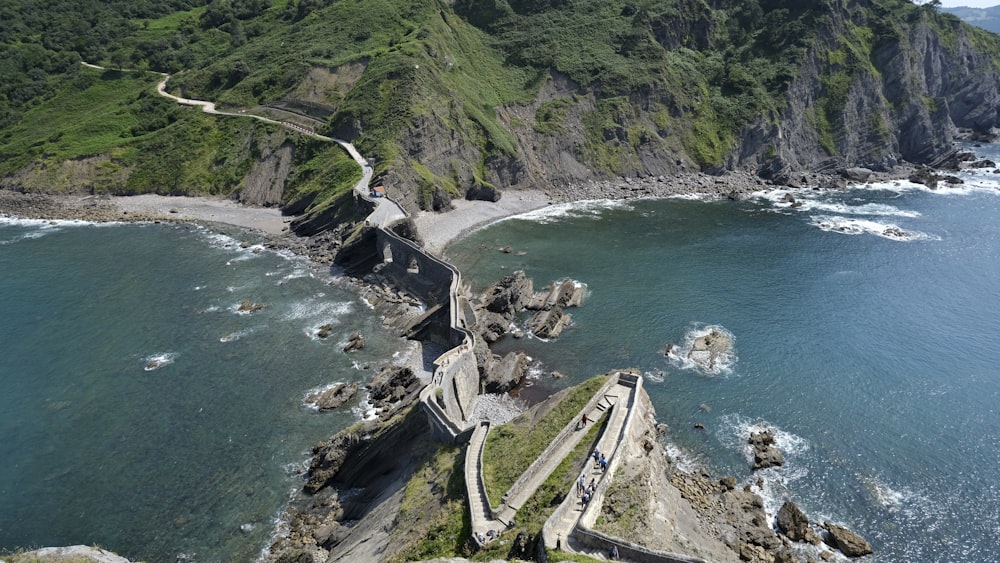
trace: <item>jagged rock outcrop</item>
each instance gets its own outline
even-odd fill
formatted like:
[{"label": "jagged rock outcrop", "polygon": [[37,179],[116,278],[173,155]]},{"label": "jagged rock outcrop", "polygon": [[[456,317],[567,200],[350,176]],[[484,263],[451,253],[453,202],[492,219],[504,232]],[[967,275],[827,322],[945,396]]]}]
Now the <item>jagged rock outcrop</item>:
[{"label": "jagged rock outcrop", "polygon": [[353,332],[350,336],[346,344],[343,349],[344,352],[348,352],[353,351],[364,349],[365,345],[365,339],[361,334],[357,332]]},{"label": "jagged rock outcrop", "polygon": [[518,385],[523,379],[526,373],[528,361],[527,356],[521,352],[509,352],[499,361],[494,362],[489,367],[485,376],[482,381],[483,387],[486,393],[501,393],[509,391]]},{"label": "jagged rock outcrop", "polygon": [[320,410],[328,410],[336,408],[351,400],[356,395],[358,388],[358,383],[346,384],[341,383],[325,390],[309,394],[306,398],[306,403],[315,405]]},{"label": "jagged rock outcrop", "polygon": [[533,291],[532,281],[526,277],[524,271],[518,270],[503,278],[491,286],[482,294],[476,316],[478,323],[476,329],[487,343],[494,342],[507,332],[511,323],[519,312],[523,310],[530,301]]},{"label": "jagged rock outcrop", "polygon": [[752,467],[754,470],[783,465],[784,461],[782,452],[775,445],[775,440],[773,432],[770,429],[758,432],[752,432],[747,442],[753,447],[753,460]]},{"label": "jagged rock outcrop", "polygon": [[334,436],[328,441],[317,444],[312,451],[313,456],[311,460],[304,491],[309,494],[315,494],[335,478],[349,455],[361,444],[355,434],[345,431]]},{"label": "jagged rock outcrop", "polygon": [[803,541],[811,543],[817,543],[818,539],[809,524],[808,518],[793,501],[785,501],[777,514],[776,522],[778,530],[792,541]]},{"label": "jagged rock outcrop", "polygon": [[378,372],[367,385],[369,392],[369,400],[376,409],[389,409],[396,403],[418,392],[422,385],[419,379],[408,366],[387,366]]},{"label": "jagged rock outcrop", "polygon": [[848,557],[858,557],[874,553],[869,543],[861,537],[844,527],[828,522],[824,522],[823,527],[827,530],[828,534],[824,539],[825,543],[838,549]]}]

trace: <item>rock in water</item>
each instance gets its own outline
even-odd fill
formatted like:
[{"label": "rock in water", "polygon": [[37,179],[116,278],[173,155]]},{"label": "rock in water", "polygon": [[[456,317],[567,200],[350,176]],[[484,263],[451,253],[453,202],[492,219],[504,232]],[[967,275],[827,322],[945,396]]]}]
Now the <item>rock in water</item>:
[{"label": "rock in water", "polygon": [[809,524],[807,516],[800,510],[794,502],[786,501],[779,510],[777,517],[777,527],[785,536],[794,541],[807,541],[811,542],[816,538]]},{"label": "rock in water", "polygon": [[240,312],[246,312],[250,313],[255,312],[266,307],[263,304],[255,303],[248,299],[243,299],[239,305],[237,310]]},{"label": "rock in water", "polygon": [[783,465],[783,455],[779,448],[774,446],[775,441],[773,433],[770,429],[759,432],[752,432],[747,442],[754,447],[754,458],[752,466],[754,470]]},{"label": "rock in water", "polygon": [[827,544],[839,550],[848,557],[858,557],[873,553],[873,550],[868,542],[858,535],[844,527],[829,522],[825,522],[824,527],[829,533],[829,537],[823,539]]},{"label": "rock in water", "polygon": [[340,384],[320,392],[313,393],[307,396],[306,403],[314,404],[321,410],[327,410],[339,407],[354,397],[358,388],[358,383],[353,383],[349,385]]},{"label": "rock in water", "polygon": [[355,350],[362,350],[365,346],[365,341],[364,337],[357,332],[354,332],[350,337],[347,344],[343,349],[344,352],[347,352]]}]

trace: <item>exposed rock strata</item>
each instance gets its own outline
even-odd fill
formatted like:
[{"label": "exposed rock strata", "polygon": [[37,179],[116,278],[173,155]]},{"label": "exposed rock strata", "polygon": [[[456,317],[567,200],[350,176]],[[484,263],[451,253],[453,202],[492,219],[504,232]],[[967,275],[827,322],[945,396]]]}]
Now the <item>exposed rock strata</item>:
[{"label": "exposed rock strata", "polygon": [[309,394],[306,398],[306,403],[313,404],[320,410],[329,410],[337,408],[354,398],[358,389],[358,383],[346,384],[341,383],[331,388],[321,391]]},{"label": "exposed rock strata", "polygon": [[382,417],[386,417],[398,403],[407,404],[422,389],[422,384],[409,366],[387,366],[374,376],[367,386],[369,393],[369,400],[375,408],[382,410]]}]

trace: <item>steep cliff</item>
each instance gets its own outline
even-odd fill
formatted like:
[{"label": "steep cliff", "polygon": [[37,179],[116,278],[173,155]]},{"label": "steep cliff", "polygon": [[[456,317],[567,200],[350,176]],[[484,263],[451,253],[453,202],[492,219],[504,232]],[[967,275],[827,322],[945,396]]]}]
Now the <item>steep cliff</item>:
[{"label": "steep cliff", "polygon": [[[377,180],[408,209],[444,209],[458,196],[496,200],[505,189],[542,188],[626,176],[665,176],[684,171],[744,170],[781,181],[797,171],[832,171],[856,165],[885,170],[902,160],[932,165],[947,155],[960,128],[989,136],[997,126],[1000,38],[932,8],[903,0],[415,0],[298,0],[241,11],[222,1],[205,10],[182,8],[142,28],[113,18],[123,39],[103,48],[110,62],[174,72],[169,89],[237,111],[266,115],[351,140],[374,164]],[[351,221],[351,163],[335,147],[239,120],[197,115],[149,92],[156,74],[82,71],[77,59],[92,54],[73,43],[36,46],[52,50],[51,70],[16,76],[52,89],[0,104],[7,126],[0,137],[0,185],[17,189],[88,189],[95,192],[212,193],[283,206],[287,213],[301,215],[297,231],[311,233]],[[0,42],[11,55],[28,56],[14,47],[38,40],[30,26]]]}]

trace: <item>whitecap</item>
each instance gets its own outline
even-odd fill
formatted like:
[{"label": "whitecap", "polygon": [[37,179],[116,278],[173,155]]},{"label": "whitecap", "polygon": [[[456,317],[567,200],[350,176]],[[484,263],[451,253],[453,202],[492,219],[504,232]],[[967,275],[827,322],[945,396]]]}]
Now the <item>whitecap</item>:
[{"label": "whitecap", "polygon": [[516,220],[529,221],[544,224],[550,224],[569,219],[588,218],[595,220],[600,220],[606,211],[614,209],[630,210],[634,208],[628,201],[618,200],[599,199],[597,200],[584,200],[553,205],[509,217],[502,220]]},{"label": "whitecap", "polygon": [[354,305],[350,302],[340,302],[321,299],[322,296],[315,296],[301,301],[295,302],[290,304],[284,315],[284,320],[323,319],[327,319],[323,324],[330,322],[335,322],[337,318],[352,312]]},{"label": "whitecap", "polygon": [[258,327],[249,328],[233,332],[224,336],[220,338],[220,342],[226,343],[236,341],[257,331]]},{"label": "whitecap", "polygon": [[654,383],[662,383],[665,381],[666,373],[662,370],[657,369],[655,370],[647,371],[643,373],[644,380]]},{"label": "whitecap", "polygon": [[784,430],[777,426],[761,420],[752,421],[738,414],[731,414],[721,417],[716,434],[721,443],[728,448],[740,451],[746,459],[748,466],[753,463],[754,451],[748,440],[751,433],[769,430],[773,433],[776,447],[781,450],[784,460],[784,465],[755,471],[748,481],[753,491],[764,499],[764,507],[769,519],[773,519],[784,502],[792,497],[791,484],[809,477],[809,471],[802,459],[811,449],[811,443],[805,438]]},{"label": "whitecap", "polygon": [[363,397],[359,400],[358,404],[351,409],[352,413],[361,420],[366,421],[376,420],[378,417],[379,411],[370,400],[370,393],[365,392]]},{"label": "whitecap", "polygon": [[850,235],[871,234],[890,240],[904,242],[922,240],[941,240],[937,237],[917,231],[911,231],[901,228],[896,224],[838,216],[826,215],[811,216],[810,224],[824,231]]},{"label": "whitecap", "polygon": [[[670,344],[665,354],[670,364],[680,369],[694,371],[707,375],[731,374],[738,360],[736,352],[736,340],[733,334],[721,325],[707,325],[696,323],[684,336],[680,344]],[[701,337],[707,336],[713,332],[719,332],[729,339],[730,345],[728,352],[717,354],[713,361],[710,357],[710,353],[701,351],[693,351],[695,341]]]},{"label": "whitecap", "polygon": [[153,354],[143,359],[144,367],[144,371],[152,371],[173,363],[177,355],[176,353],[168,352],[167,353]]},{"label": "whitecap", "polygon": [[686,451],[671,442],[665,441],[663,445],[665,453],[673,462],[678,469],[686,473],[694,473],[702,467],[696,458]]}]

